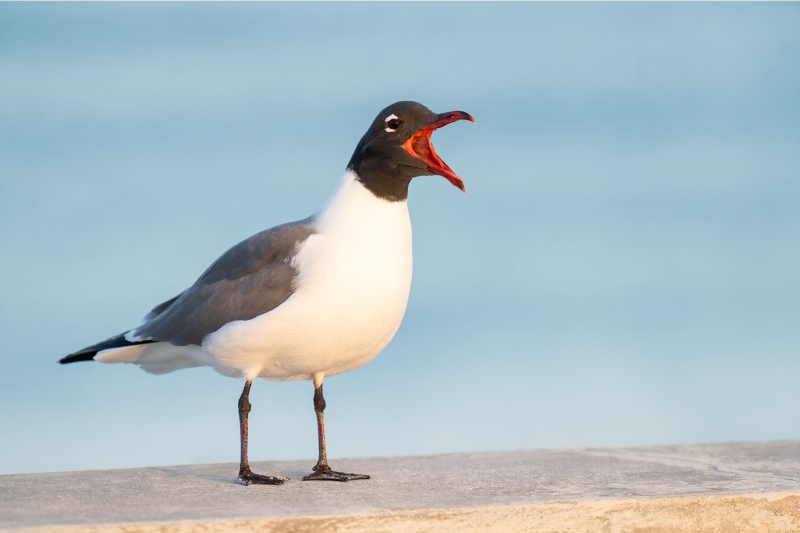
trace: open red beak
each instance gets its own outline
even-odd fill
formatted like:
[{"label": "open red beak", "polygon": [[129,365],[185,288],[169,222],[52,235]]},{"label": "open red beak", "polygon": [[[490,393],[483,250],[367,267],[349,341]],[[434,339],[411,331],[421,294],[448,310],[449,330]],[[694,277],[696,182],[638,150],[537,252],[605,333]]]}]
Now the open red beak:
[{"label": "open red beak", "polygon": [[468,120],[475,123],[473,118],[467,113],[460,111],[451,111],[451,112],[439,114],[436,122],[416,132],[404,143],[403,147],[408,153],[424,162],[430,171],[442,176],[465,193],[464,181],[454,173],[441,159],[437,154],[431,143],[430,137],[433,131],[446,125],[459,120]]}]

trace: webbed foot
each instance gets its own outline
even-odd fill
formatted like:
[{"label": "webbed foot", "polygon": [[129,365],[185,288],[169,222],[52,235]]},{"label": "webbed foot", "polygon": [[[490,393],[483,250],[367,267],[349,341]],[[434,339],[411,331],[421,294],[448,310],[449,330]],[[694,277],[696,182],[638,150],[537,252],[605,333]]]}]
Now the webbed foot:
[{"label": "webbed foot", "polygon": [[289,478],[280,476],[267,476],[254,473],[248,469],[240,469],[240,473],[236,480],[237,483],[246,486],[253,484],[281,485],[290,480]]},{"label": "webbed foot", "polygon": [[307,476],[303,477],[303,481],[310,481],[314,480],[325,481],[334,481],[345,482],[355,480],[366,480],[371,479],[369,475],[349,473],[345,473],[331,470],[330,468],[315,468],[313,473]]}]

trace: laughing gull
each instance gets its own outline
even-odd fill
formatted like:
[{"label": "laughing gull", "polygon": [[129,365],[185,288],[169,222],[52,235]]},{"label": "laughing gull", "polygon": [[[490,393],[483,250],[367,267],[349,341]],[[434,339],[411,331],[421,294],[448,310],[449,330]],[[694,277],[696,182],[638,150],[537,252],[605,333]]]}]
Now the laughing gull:
[{"label": "laughing gull", "polygon": [[328,464],[325,445],[323,379],[364,365],[382,351],[398,329],[406,309],[412,274],[411,226],[407,204],[408,187],[412,177],[439,174],[464,191],[463,181],[440,159],[429,140],[433,131],[458,120],[475,120],[461,110],[438,115],[417,102],[403,101],[391,105],[380,112],[359,142],[334,193],[318,212],[306,219],[265,230],[237,244],[215,261],[189,289],[152,309],[139,326],[62,358],[60,364],[92,360],[108,363],[132,363],[155,375],[189,367],[209,366],[226,376],[244,379],[245,385],[238,404],[241,438],[239,484],[281,484],[289,479],[252,473],[247,456],[249,391],[256,376],[271,380],[313,380],[320,458],[307,479],[345,481],[370,478],[364,475],[332,471]]}]

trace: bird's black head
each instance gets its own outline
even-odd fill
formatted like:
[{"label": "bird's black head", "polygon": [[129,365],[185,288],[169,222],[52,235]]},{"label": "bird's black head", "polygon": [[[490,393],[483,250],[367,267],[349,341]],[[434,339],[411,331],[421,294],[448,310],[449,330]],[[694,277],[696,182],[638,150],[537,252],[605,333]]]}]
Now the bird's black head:
[{"label": "bird's black head", "polygon": [[401,101],[387,107],[379,113],[357,146],[347,168],[355,171],[360,181],[377,197],[390,201],[399,201],[407,199],[409,181],[416,176],[439,174],[464,191],[463,181],[438,157],[429,139],[434,130],[458,120],[474,120],[469,114],[459,111],[437,114],[420,104],[412,101]]}]

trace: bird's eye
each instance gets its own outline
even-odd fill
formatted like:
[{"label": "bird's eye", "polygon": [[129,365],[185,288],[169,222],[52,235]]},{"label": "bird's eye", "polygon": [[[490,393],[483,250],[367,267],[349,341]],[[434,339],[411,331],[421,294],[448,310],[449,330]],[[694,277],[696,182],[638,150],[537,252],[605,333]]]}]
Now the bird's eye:
[{"label": "bird's eye", "polygon": [[393,132],[397,130],[401,124],[401,120],[396,115],[392,114],[385,118],[385,122],[386,125],[385,130],[387,132]]}]

